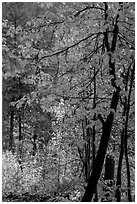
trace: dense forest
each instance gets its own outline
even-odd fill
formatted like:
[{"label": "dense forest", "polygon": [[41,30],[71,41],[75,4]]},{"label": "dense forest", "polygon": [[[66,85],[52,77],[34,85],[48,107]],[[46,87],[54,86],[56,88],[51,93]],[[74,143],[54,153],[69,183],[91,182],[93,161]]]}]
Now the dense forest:
[{"label": "dense forest", "polygon": [[2,200],[8,202],[113,202],[135,202],[135,196],[135,2],[2,2],[2,149]]}]

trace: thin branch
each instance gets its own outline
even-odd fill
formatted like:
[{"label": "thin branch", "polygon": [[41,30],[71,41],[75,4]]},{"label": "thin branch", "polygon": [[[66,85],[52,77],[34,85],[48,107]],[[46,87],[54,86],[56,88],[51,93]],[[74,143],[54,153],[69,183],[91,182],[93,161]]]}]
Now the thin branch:
[{"label": "thin branch", "polygon": [[124,28],[130,31],[134,34],[135,32],[136,31],[129,28],[127,28],[127,27],[123,25]]},{"label": "thin branch", "polygon": [[88,36],[73,44],[59,51],[53,53],[49,55],[44,56],[40,59],[37,61],[39,62],[43,59],[48,58],[53,56],[58,55],[69,50],[69,49],[74,47],[78,45],[82,42],[90,38],[95,35],[102,34],[104,33],[100,32],[97,32],[99,33],[93,33]]},{"label": "thin branch", "polygon": [[86,7],[83,9],[77,12],[74,16],[76,17],[81,13],[84,11],[88,10],[89,9],[96,9],[103,10],[104,12],[104,8],[94,6],[90,7],[92,6],[87,6],[89,7]]},{"label": "thin branch", "polygon": [[130,25],[128,26],[133,26],[131,25],[133,24],[125,21],[118,20],[118,23],[122,23],[123,26],[123,23]]},{"label": "thin branch", "polygon": [[123,34],[119,32],[119,35],[118,33],[119,38],[123,39],[125,42],[129,44],[135,49],[134,44],[126,39],[124,35]]}]

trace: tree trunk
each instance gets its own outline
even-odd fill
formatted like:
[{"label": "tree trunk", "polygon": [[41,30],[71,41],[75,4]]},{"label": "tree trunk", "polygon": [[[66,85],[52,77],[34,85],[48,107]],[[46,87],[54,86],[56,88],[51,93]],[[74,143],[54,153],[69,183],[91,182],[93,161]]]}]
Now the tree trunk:
[{"label": "tree trunk", "polygon": [[18,115],[19,119],[19,142],[21,142],[22,138],[22,134],[21,121],[21,113],[19,111],[19,117]]},{"label": "tree trunk", "polygon": [[[94,166],[95,158],[95,150],[96,152],[95,147],[95,134],[96,136],[95,124],[93,127],[93,132],[92,139],[93,137],[92,142],[92,152],[93,156],[92,154],[93,158],[93,164]],[[94,66],[94,92],[93,105],[93,109],[97,108],[96,107],[96,75],[95,77],[96,72],[96,68]],[[93,119],[95,122],[96,118],[96,114],[95,113]]]},{"label": "tree trunk", "polygon": [[[93,128],[92,141],[92,158],[93,156],[92,162],[92,166],[94,166],[96,153],[95,139],[96,135],[96,129],[94,124]],[[94,67],[94,95],[93,104],[93,108],[96,108],[96,67]],[[94,202],[97,202],[98,201],[98,197],[97,188],[96,186],[94,197]],[[95,113],[93,119],[95,122],[96,118],[96,114]]]},{"label": "tree trunk", "polygon": [[33,156],[35,156],[37,148],[36,143],[37,136],[36,133],[34,133],[33,138]]},{"label": "tree trunk", "polygon": [[110,135],[111,130],[112,126],[112,122],[110,121],[113,121],[114,114],[111,112],[108,117],[103,127],[103,131],[100,143],[99,149],[97,153],[96,159],[93,167],[91,176],[90,177],[89,182],[86,189],[85,193],[82,199],[82,202],[89,202],[91,201],[97,185],[98,180],[99,180],[103,165],[106,152]]},{"label": "tree trunk", "polygon": [[105,171],[104,180],[114,180],[114,165],[115,163],[113,155],[111,155],[107,154],[106,157],[105,167]]},{"label": "tree trunk", "polygon": [[[127,136],[128,122],[130,106],[130,97],[133,83],[134,77],[135,65],[134,63],[131,77],[129,93],[128,97],[128,101],[126,97],[125,96],[125,100],[124,107],[123,116],[126,116],[125,126],[122,131],[121,140],[121,147],[119,159],[117,175],[117,180],[116,187],[117,185],[116,193],[115,197],[117,198],[117,202],[120,202],[121,200],[121,195],[120,191],[121,183],[121,171],[123,155],[125,152],[125,156],[127,171],[127,180],[128,194],[128,198],[129,202],[132,202],[131,192],[130,177],[130,168],[128,158],[127,140]],[[129,67],[125,80],[125,91],[128,91],[128,82],[130,67]]]},{"label": "tree trunk", "polygon": [[[96,152],[94,151],[96,151],[95,146],[95,124],[93,127],[92,143],[92,158],[93,156],[92,162],[92,166],[94,166],[95,160],[95,156]],[[97,186],[95,189],[94,198],[94,202],[97,202],[98,200]]]},{"label": "tree trunk", "polygon": [[114,157],[113,155],[108,154],[106,155],[105,170],[104,181],[105,181],[104,185],[103,190],[105,193],[105,194],[102,199],[102,201],[112,202],[111,196],[110,196],[112,192],[110,191],[110,187],[111,189],[114,183],[114,168],[115,164]]},{"label": "tree trunk", "polygon": [[20,165],[21,171],[23,170],[22,165],[22,122],[21,118],[22,120],[21,116],[21,112],[19,110],[19,116],[18,114],[19,120],[19,160],[18,161]]},{"label": "tree trunk", "polygon": [[130,169],[128,157],[127,146],[125,146],[125,157],[126,161],[127,173],[127,180],[128,194],[128,201],[131,202],[132,202],[131,190],[130,177]]},{"label": "tree trunk", "polygon": [[91,168],[90,161],[90,139],[92,134],[91,129],[92,128],[88,128],[87,131],[87,138],[86,151],[85,150],[86,154],[85,157],[86,155],[85,161],[86,159],[86,171],[87,169],[86,176],[86,182],[88,182],[90,175]]},{"label": "tree trunk", "polygon": [[124,143],[125,149],[125,157],[126,161],[127,173],[127,182],[128,194],[128,198],[129,202],[132,202],[131,190],[130,177],[130,169],[128,157],[128,144],[127,146],[128,142],[128,137],[127,133],[128,127],[129,114],[130,108],[130,100],[132,88],[133,83],[134,79],[135,67],[135,63],[134,61],[133,69],[131,75],[130,87],[128,96],[127,105],[126,117],[125,128],[125,140],[124,138],[125,145]]},{"label": "tree trunk", "polygon": [[124,139],[123,141],[124,137],[124,129],[122,130],[121,139],[121,143],[120,152],[118,164],[117,174],[117,178],[116,185],[117,187],[115,196],[118,203],[119,202],[121,201],[121,190],[120,192],[121,184],[121,173],[122,163],[124,152]]},{"label": "tree trunk", "polygon": [[83,166],[82,170],[85,178],[85,182],[88,182],[90,176],[91,168],[91,156],[90,151],[91,153],[91,147],[89,146],[91,146],[90,142],[91,144],[92,131],[93,130],[89,127],[85,133],[84,128],[84,127],[88,125],[88,122],[86,117],[82,122],[83,134],[83,139],[87,142],[85,142],[83,150],[82,148],[81,150],[78,146],[78,150],[80,158],[83,164]]},{"label": "tree trunk", "polygon": [[[84,195],[82,199],[82,202],[89,202],[91,201],[97,185],[98,180],[99,180],[103,165],[109,140],[112,127],[112,125],[114,118],[114,112],[112,111],[110,111],[110,113],[107,118],[103,125],[103,128],[102,135],[99,147],[95,161],[90,178]],[[119,99],[120,88],[116,88],[118,89],[115,91],[114,91],[111,103],[111,107],[110,108],[115,110],[116,111],[117,106]]]},{"label": "tree trunk", "polygon": [[[111,104],[110,106],[110,112],[105,122],[104,121],[99,113],[99,117],[102,123],[103,127],[101,139],[99,147],[95,161],[90,178],[84,195],[82,199],[82,202],[89,202],[91,201],[97,185],[98,180],[99,180],[103,165],[107,149],[111,131],[114,118],[114,112],[116,112],[117,107],[119,99],[120,89],[121,88],[116,85],[115,63],[115,61],[112,61],[112,58],[111,53],[114,53],[116,46],[119,29],[117,24],[119,15],[117,14],[115,23],[113,33],[111,44],[110,45],[108,33],[108,27],[104,33],[104,45],[108,53],[109,59],[109,75],[114,77],[111,80],[111,85],[116,89],[113,93]],[[105,4],[105,23],[107,23],[108,13],[108,6],[107,2],[103,3]],[[114,111],[111,110],[112,108]]]},{"label": "tree trunk", "polygon": [[10,132],[9,145],[9,150],[13,151],[13,147],[14,141],[13,135],[14,121],[14,112],[12,109],[10,112]]}]

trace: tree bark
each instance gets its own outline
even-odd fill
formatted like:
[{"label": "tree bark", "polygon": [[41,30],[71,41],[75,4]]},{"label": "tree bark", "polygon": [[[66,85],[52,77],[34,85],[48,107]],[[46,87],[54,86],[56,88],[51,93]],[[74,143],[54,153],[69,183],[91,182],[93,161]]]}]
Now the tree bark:
[{"label": "tree bark", "polygon": [[[128,122],[130,106],[130,98],[132,86],[134,77],[135,65],[134,63],[132,73],[130,84],[130,86],[128,98],[128,101],[126,97],[125,98],[124,107],[123,116],[126,116],[126,119],[123,130],[122,129],[121,140],[121,146],[119,160],[117,174],[117,181],[116,185],[117,187],[115,196],[117,200],[117,202],[120,202],[121,200],[121,194],[120,190],[121,184],[121,171],[123,156],[125,152],[126,165],[127,167],[127,177],[128,195],[128,199],[130,203],[132,200],[131,195],[130,174],[130,168],[128,158],[127,140],[127,136]],[[130,66],[127,73],[127,74],[125,78],[125,91],[128,91],[128,84],[129,74]]]},{"label": "tree bark", "polygon": [[[92,141],[92,158],[93,156],[92,162],[92,166],[94,166],[96,153],[95,139],[96,135],[96,129],[94,124],[93,128]],[[93,108],[96,108],[96,67],[94,67],[94,95],[93,104]],[[97,202],[98,201],[98,197],[97,186],[95,190],[94,201]],[[93,119],[95,122],[96,118],[96,114],[95,113]]]},{"label": "tree bark", "polygon": [[9,150],[12,151],[13,151],[13,144],[14,142],[13,135],[14,121],[14,112],[12,109],[10,112],[10,132],[9,145]]},{"label": "tree bark", "polygon": [[127,103],[126,119],[125,126],[125,140],[124,138],[125,144],[124,143],[125,149],[125,157],[126,161],[127,173],[127,180],[128,194],[128,198],[129,202],[132,202],[131,190],[130,175],[130,167],[128,157],[128,144],[127,146],[128,142],[128,137],[127,133],[128,127],[129,114],[130,108],[130,100],[132,88],[133,83],[134,79],[135,67],[135,63],[134,61],[133,69],[131,74],[131,78],[129,92]]},{"label": "tree bark", "polygon": [[[95,139],[96,133],[95,124],[93,127],[92,143],[92,152],[93,156],[92,154],[93,158],[93,164],[94,166],[95,158],[96,150],[95,143]],[[97,108],[96,107],[96,74],[95,76],[96,72],[96,68],[94,66],[94,92],[93,105],[93,109]],[[93,119],[95,122],[96,118],[96,114],[95,113]]]},{"label": "tree bark", "polygon": [[36,133],[34,133],[33,138],[33,156],[35,156],[37,148],[36,143],[37,136]]},{"label": "tree bark", "polygon": [[113,180],[114,178],[114,167],[115,163],[114,158],[112,155],[107,154],[106,157],[105,167],[105,171],[104,180]]},{"label": "tree bark", "polygon": [[[100,143],[99,147],[95,161],[90,178],[84,195],[82,199],[82,202],[89,202],[91,201],[97,185],[97,183],[100,177],[104,161],[107,149],[111,131],[114,118],[114,112],[116,112],[117,107],[119,99],[120,91],[120,86],[119,88],[116,84],[115,64],[115,63],[112,59],[111,53],[115,52],[117,39],[118,33],[118,26],[117,24],[119,15],[116,16],[116,21],[114,27],[112,40],[111,47],[110,45],[108,37],[108,28],[104,33],[104,44],[108,53],[109,59],[109,72],[110,76],[113,76],[113,79],[111,79],[111,85],[116,89],[113,93],[110,108],[110,112],[105,122],[103,120],[101,116],[101,114],[99,114],[103,127],[102,130],[102,134]],[[107,21],[108,13],[108,5],[105,1],[105,21]],[[112,108],[114,111],[111,110]]]},{"label": "tree bark", "polygon": [[106,155],[105,167],[104,184],[103,190],[105,194],[104,195],[102,199],[102,201],[112,202],[111,196],[110,196],[112,192],[110,191],[110,187],[111,189],[114,183],[114,169],[115,165],[114,156],[109,154]]},{"label": "tree bark", "polygon": [[19,160],[18,161],[20,165],[21,171],[23,170],[22,165],[22,122],[21,113],[19,110],[19,116],[18,114],[19,122]]},{"label": "tree bark", "polygon": [[120,192],[121,184],[121,173],[122,163],[124,152],[124,128],[123,128],[121,136],[121,141],[120,152],[118,164],[117,174],[117,178],[115,179],[117,179],[116,184],[117,187],[115,196],[118,203],[119,202],[121,201],[121,190]]},{"label": "tree bark", "polygon": [[19,117],[18,115],[19,119],[19,141],[23,140],[22,139],[22,133],[21,120],[21,113],[19,111]]},{"label": "tree bark", "polygon": [[[106,120],[103,125],[103,128],[102,135],[99,147],[95,161],[90,178],[84,195],[82,199],[82,202],[89,202],[91,201],[97,185],[98,180],[99,180],[103,165],[109,140],[111,131],[114,118],[114,112],[112,111],[111,110]],[[115,112],[116,110],[119,99],[120,88],[116,88],[118,89],[115,91],[114,91],[111,103],[111,107],[109,108],[114,109]]]},{"label": "tree bark", "polygon": [[125,157],[126,161],[127,173],[127,180],[128,194],[128,201],[131,202],[132,202],[131,189],[130,176],[130,169],[128,157],[127,146],[126,144],[125,149]]},{"label": "tree bark", "polygon": [[85,157],[86,156],[85,160],[86,158],[86,172],[87,170],[86,175],[86,181],[88,182],[90,175],[91,168],[90,161],[90,139],[92,134],[91,129],[92,128],[88,128],[87,131],[87,138],[86,151],[85,151],[86,153]]}]

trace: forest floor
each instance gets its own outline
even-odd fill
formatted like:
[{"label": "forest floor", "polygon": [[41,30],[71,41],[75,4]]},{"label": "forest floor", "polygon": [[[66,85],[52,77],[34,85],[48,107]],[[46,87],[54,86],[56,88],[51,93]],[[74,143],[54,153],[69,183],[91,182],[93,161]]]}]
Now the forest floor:
[{"label": "forest floor", "polygon": [[33,194],[25,193],[21,195],[16,195],[11,193],[7,196],[2,198],[2,202],[52,202],[67,201],[65,202],[69,201],[68,199],[63,196],[55,196],[45,195]]},{"label": "forest floor", "polygon": [[57,198],[55,197],[53,197],[45,195],[41,196],[43,195],[37,195],[39,194],[34,195],[34,194],[32,195],[28,193],[26,193],[22,195],[9,194],[7,197],[3,197],[2,200],[4,202],[53,202],[57,200]]}]

